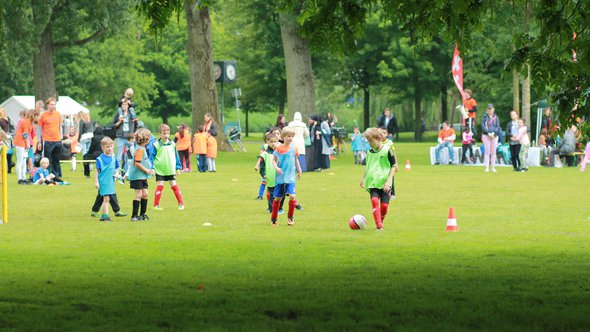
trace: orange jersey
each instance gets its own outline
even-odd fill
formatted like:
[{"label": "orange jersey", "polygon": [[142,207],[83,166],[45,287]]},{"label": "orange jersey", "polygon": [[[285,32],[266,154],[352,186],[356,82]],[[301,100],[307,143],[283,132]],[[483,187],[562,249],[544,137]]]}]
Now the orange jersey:
[{"label": "orange jersey", "polygon": [[175,133],[175,138],[177,139],[176,143],[176,147],[177,151],[191,150],[190,133],[189,129],[188,128],[184,130],[184,137],[180,138],[180,133]]},{"label": "orange jersey", "polygon": [[215,137],[211,136],[207,138],[207,158],[217,158],[217,141]]},{"label": "orange jersey", "polygon": [[204,132],[202,133],[198,133],[194,135],[193,143],[194,149],[194,154],[207,154],[207,136]]},{"label": "orange jersey", "polygon": [[[13,143],[16,146],[20,147],[25,148],[27,144],[27,140],[30,143],[35,143],[35,131],[34,126],[32,122],[26,119],[21,119],[17,127]],[[26,141],[24,137],[23,133],[28,133],[28,138]]]},{"label": "orange jersey", "polygon": [[468,113],[468,117],[471,118],[475,118],[476,116],[476,112],[469,112],[472,110],[477,106],[477,103],[475,99],[474,98],[471,98],[464,100],[463,105],[465,109]]},{"label": "orange jersey", "polygon": [[42,139],[45,141],[54,142],[61,141],[61,127],[62,121],[60,113],[56,111],[51,112],[48,111],[41,113],[40,118],[38,122],[41,127],[42,135]]},{"label": "orange jersey", "polygon": [[[276,146],[275,151],[277,151],[279,153],[283,154],[289,151],[291,147],[283,144]],[[298,158],[299,154],[297,147],[295,147],[295,154]]]}]

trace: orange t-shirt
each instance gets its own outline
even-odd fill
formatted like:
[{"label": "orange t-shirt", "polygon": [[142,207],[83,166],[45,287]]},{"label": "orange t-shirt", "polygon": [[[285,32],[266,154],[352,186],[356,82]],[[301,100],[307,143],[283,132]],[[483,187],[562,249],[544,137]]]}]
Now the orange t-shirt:
[{"label": "orange t-shirt", "polygon": [[179,133],[176,133],[175,136],[177,140],[176,143],[176,147],[177,151],[182,151],[187,150],[191,151],[190,133],[189,129],[185,129],[184,132],[184,137],[181,138]]},{"label": "orange t-shirt", "polygon": [[207,138],[207,158],[217,158],[217,141],[215,137],[211,136]]},{"label": "orange t-shirt", "polygon": [[[277,151],[279,153],[283,154],[288,152],[289,151],[291,147],[283,144],[276,146],[275,151]],[[299,154],[297,147],[295,147],[295,154],[298,158]]]},{"label": "orange t-shirt", "polygon": [[194,136],[193,142],[194,150],[194,154],[207,154],[207,136],[204,132],[202,133],[196,133]]},{"label": "orange t-shirt", "polygon": [[471,118],[475,118],[476,116],[476,112],[468,112],[471,110],[476,106],[477,106],[477,103],[475,99],[474,98],[470,98],[465,100],[464,99],[463,105],[465,109],[468,113],[468,117]]},{"label": "orange t-shirt", "polygon": [[[438,136],[440,138],[444,141],[446,138],[454,135],[456,136],[454,129],[449,127],[447,130],[441,129]],[[454,140],[450,142],[453,143],[454,141]]]},{"label": "orange t-shirt", "polygon": [[47,111],[40,114],[39,125],[41,126],[42,136],[42,140],[50,142],[56,142],[61,141],[61,127],[62,121],[60,113],[56,111],[51,112]]},{"label": "orange t-shirt", "polygon": [[[26,119],[22,119],[17,126],[17,128],[13,142],[15,146],[25,148],[28,140],[29,143],[34,142],[35,137],[35,133],[34,126],[32,121]],[[23,136],[24,132],[28,134],[28,138],[27,141]]]}]

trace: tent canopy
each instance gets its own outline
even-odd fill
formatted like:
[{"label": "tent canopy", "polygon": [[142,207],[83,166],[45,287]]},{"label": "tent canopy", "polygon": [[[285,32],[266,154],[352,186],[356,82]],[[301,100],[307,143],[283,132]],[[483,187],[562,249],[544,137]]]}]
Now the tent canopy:
[{"label": "tent canopy", "polygon": [[[0,106],[6,110],[12,124],[16,127],[19,119],[19,112],[23,110],[35,109],[35,96],[12,96],[3,102]],[[68,96],[60,96],[56,104],[56,108],[64,119],[68,116],[73,116],[77,114],[81,111],[88,113],[91,111]]]}]

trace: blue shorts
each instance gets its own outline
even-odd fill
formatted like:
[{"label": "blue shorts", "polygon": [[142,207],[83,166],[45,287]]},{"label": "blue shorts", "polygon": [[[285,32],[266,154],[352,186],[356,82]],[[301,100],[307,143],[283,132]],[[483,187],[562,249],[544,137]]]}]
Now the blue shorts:
[{"label": "blue shorts", "polygon": [[295,189],[295,183],[286,183],[282,184],[276,184],[273,194],[274,197],[283,197],[286,195],[284,194],[290,195],[294,195],[296,194]]}]

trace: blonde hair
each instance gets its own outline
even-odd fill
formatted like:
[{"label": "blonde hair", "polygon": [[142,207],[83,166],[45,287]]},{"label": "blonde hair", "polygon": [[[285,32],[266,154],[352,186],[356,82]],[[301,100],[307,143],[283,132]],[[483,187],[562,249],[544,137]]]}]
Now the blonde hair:
[{"label": "blonde hair", "polygon": [[0,118],[3,119],[7,120],[8,118],[6,111],[4,108],[0,107]]},{"label": "blonde hair", "polygon": [[295,135],[295,129],[291,127],[284,127],[281,131],[281,137],[285,137],[289,135]]},{"label": "blonde hair", "polygon": [[47,157],[43,157],[40,161],[40,165],[44,163],[48,165],[49,165],[49,159]]},{"label": "blonde hair", "polygon": [[161,124],[158,129],[158,133],[162,133],[167,130],[168,131],[170,131],[170,127],[166,124]]},{"label": "blonde hair", "polygon": [[107,146],[109,145],[113,145],[113,140],[109,137],[104,137],[101,141],[101,147]]},{"label": "blonde hair", "polygon": [[136,142],[139,145],[144,145],[148,143],[151,137],[151,133],[148,129],[144,128],[141,128],[137,130],[134,135]]},{"label": "blonde hair", "polygon": [[83,111],[79,111],[77,115],[78,119],[83,121],[87,123],[90,122],[90,117],[89,113]]},{"label": "blonde hair", "polygon": [[267,132],[265,135],[265,142],[269,142],[272,139],[278,139],[275,133],[273,132]]},{"label": "blonde hair", "polygon": [[382,136],[382,135],[381,131],[377,128],[373,127],[369,128],[367,128],[363,134],[363,138],[364,137],[368,139],[381,140]]}]

